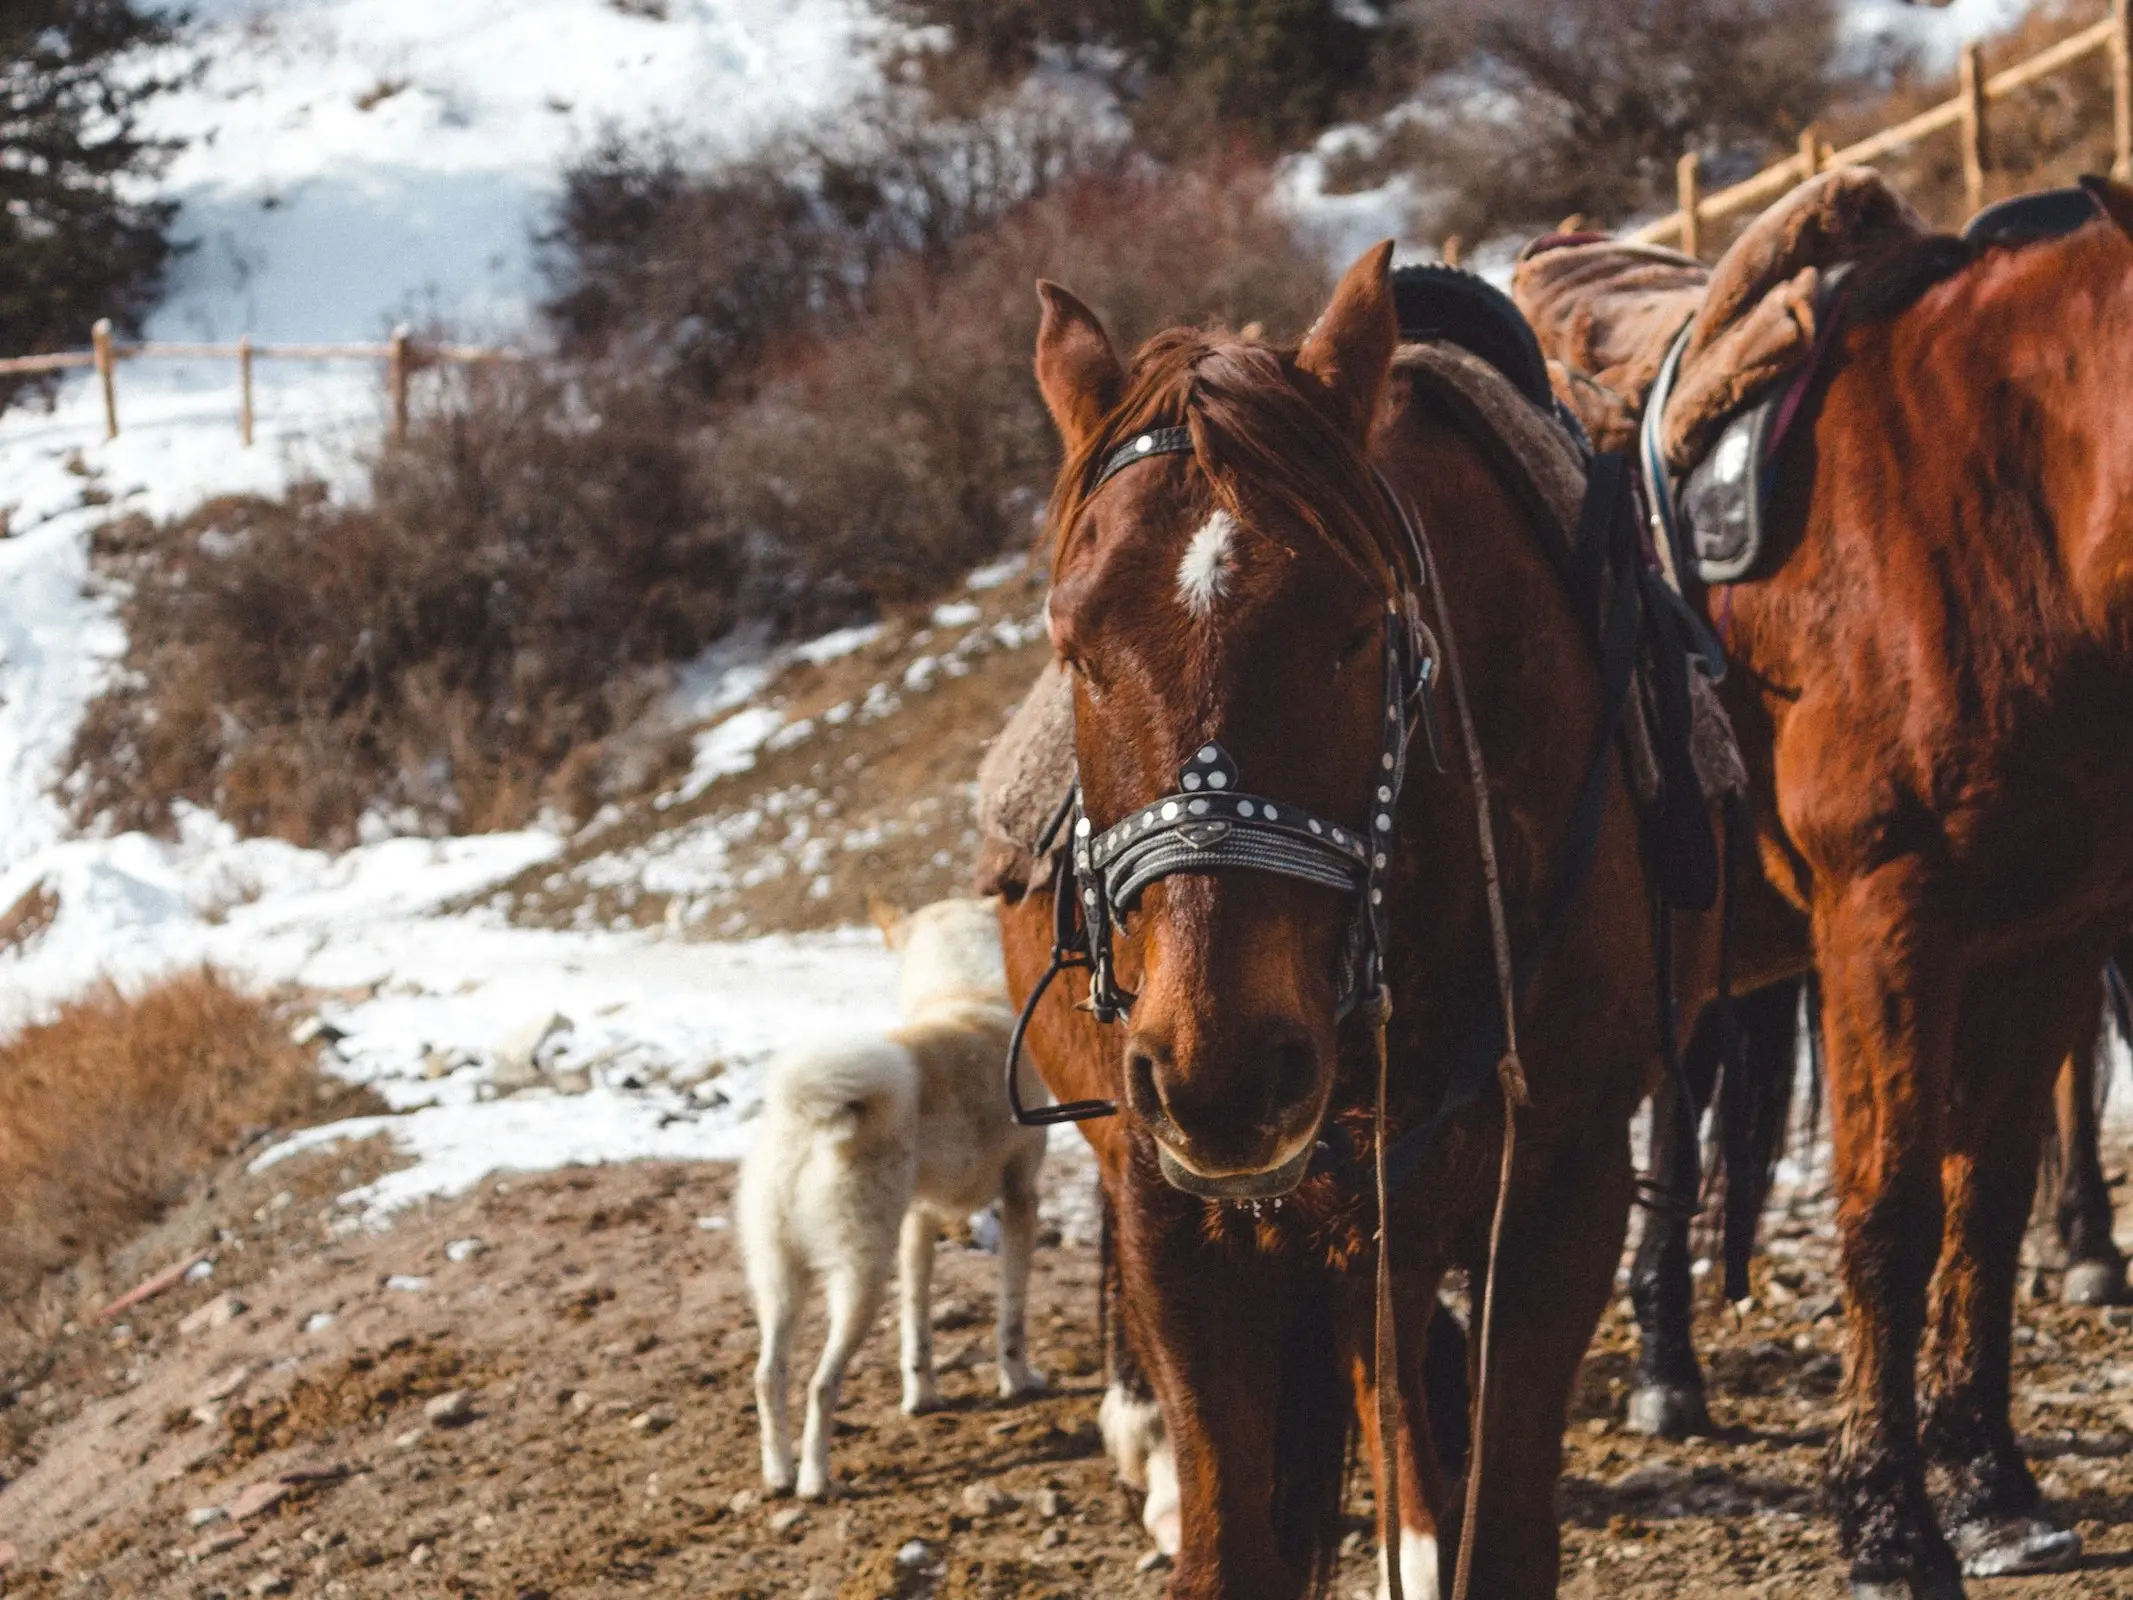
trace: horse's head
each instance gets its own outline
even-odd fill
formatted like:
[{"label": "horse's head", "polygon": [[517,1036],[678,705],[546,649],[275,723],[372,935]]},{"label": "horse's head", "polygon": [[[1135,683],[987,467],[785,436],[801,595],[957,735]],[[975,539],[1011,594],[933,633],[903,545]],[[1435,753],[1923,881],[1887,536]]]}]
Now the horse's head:
[{"label": "horse's head", "polygon": [[1369,252],[1346,275],[1314,329],[1294,352],[1231,336],[1173,329],[1122,366],[1096,318],[1066,291],[1044,284],[1036,373],[1068,456],[1054,503],[1053,645],[1073,676],[1081,814],[1074,824],[1079,896],[1124,1005],[1125,1107],[1153,1135],[1172,1183],[1207,1196],[1246,1197],[1284,1192],[1302,1176],[1333,1088],[1337,1023],[1369,964],[1364,925],[1373,854],[1382,870],[1399,764],[1387,744],[1389,685],[1403,681],[1405,611],[1392,612],[1409,558],[1365,451],[1397,341],[1386,244]]}]

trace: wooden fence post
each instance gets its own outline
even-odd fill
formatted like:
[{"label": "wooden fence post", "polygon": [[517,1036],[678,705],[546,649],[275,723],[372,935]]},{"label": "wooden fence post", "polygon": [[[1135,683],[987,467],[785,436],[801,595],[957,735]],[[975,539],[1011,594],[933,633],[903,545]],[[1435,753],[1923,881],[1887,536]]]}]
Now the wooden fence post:
[{"label": "wooden fence post", "polygon": [[1463,255],[1463,239],[1459,234],[1453,234],[1443,241],[1440,252],[1443,263],[1448,267],[1461,268]]},{"label": "wooden fence post", "polygon": [[2113,84],[2114,112],[2114,153],[2113,176],[2122,181],[2133,181],[2133,7],[2128,0],[2113,0],[2112,31],[2109,51]]},{"label": "wooden fence post", "polygon": [[115,358],[112,341],[112,325],[109,318],[101,318],[92,326],[92,342],[95,368],[99,376],[106,419],[107,440],[117,438],[119,430],[115,393]]},{"label": "wooden fence post", "polygon": [[1821,172],[1823,160],[1823,147],[1818,128],[1811,125],[1801,130],[1798,141],[1798,161],[1800,166],[1802,182],[1810,181]]},{"label": "wooden fence post", "polygon": [[1974,216],[1983,208],[1985,174],[1989,164],[1985,78],[1980,44],[1973,40],[1963,47],[1960,58],[1960,84],[1962,155],[1967,213]]},{"label": "wooden fence post", "polygon": [[1681,250],[1690,257],[1700,257],[1700,156],[1691,149],[1682,155],[1677,165],[1677,200],[1681,217]]},{"label": "wooden fence post", "polygon": [[251,336],[247,333],[240,336],[238,343],[238,358],[240,374],[240,431],[243,445],[249,447],[254,443],[253,350]]},{"label": "wooden fence post", "polygon": [[409,424],[409,333],[405,325],[394,328],[390,338],[388,364],[388,384],[393,416],[393,433],[396,440],[405,440]]}]

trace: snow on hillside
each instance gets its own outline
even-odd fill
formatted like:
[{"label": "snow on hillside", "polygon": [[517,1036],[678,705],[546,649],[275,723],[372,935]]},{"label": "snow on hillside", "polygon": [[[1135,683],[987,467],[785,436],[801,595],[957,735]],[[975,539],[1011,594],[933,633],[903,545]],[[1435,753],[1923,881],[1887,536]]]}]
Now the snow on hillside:
[{"label": "snow on hillside", "polygon": [[[212,816],[189,814],[177,839],[75,837],[51,791],[82,713],[125,646],[108,599],[86,589],[88,531],[115,509],[177,514],[209,495],[343,473],[377,438],[385,407],[375,367],[259,364],[257,444],[240,446],[231,365],[157,362],[121,368],[119,438],[106,443],[94,384],[72,381],[51,410],[22,407],[0,418],[0,496],[12,536],[0,542],[0,908],[42,885],[60,907],[50,928],[0,961],[0,1024],[35,1017],[104,974],[131,982],[204,958],[261,984],[298,983],[324,992],[341,1072],[373,1085],[398,1112],[391,1129],[419,1163],[364,1198],[377,1208],[469,1183],[491,1168],[649,1155],[736,1155],[758,1065],[771,1049],[822,1029],[884,1024],[892,1015],[892,963],[876,935],[704,945],[637,933],[557,933],[507,928],[496,914],[438,910],[562,848],[542,830],[457,841],[384,839],[336,857],[235,835]],[[152,130],[188,141],[164,179],[191,245],[148,332],[161,340],[375,341],[398,319],[439,320],[464,339],[521,337],[538,284],[532,238],[564,160],[610,123],[665,126],[720,148],[784,119],[829,109],[873,81],[869,14],[859,0],[668,0],[664,8],[585,0],[197,0],[182,53],[201,67],[195,84],[158,105]],[[696,693],[731,699],[761,673],[732,651]],[[498,1069],[523,1072],[540,1031],[538,1086],[496,1099]]]},{"label": "snow on hillside", "polygon": [[[119,377],[120,438],[106,443],[94,384],[71,381],[52,406],[0,415],[0,711],[0,909],[42,886],[59,904],[52,926],[0,960],[0,1026],[39,1015],[104,974],[132,982],[204,958],[258,982],[317,989],[342,1071],[373,1085],[397,1113],[385,1123],[418,1162],[360,1198],[374,1215],[417,1196],[463,1186],[497,1166],[737,1152],[764,1055],[823,1026],[876,1026],[890,1016],[891,960],[871,934],[706,945],[648,931],[556,932],[507,927],[496,912],[443,909],[563,849],[543,830],[457,841],[382,839],[336,857],[235,835],[212,816],[187,815],[178,840],[75,836],[52,792],[79,719],[125,645],[108,599],[86,588],[88,532],[115,509],[174,515],[215,492],[274,489],[300,474],[338,479],[377,437],[384,406],[375,368],[262,363],[258,371],[259,443],[239,445],[235,373],[227,363],[132,364]],[[442,322],[463,339],[518,339],[538,284],[532,235],[565,157],[614,121],[731,147],[778,120],[830,111],[874,80],[871,14],[861,0],[197,0],[183,52],[201,68],[196,82],[157,108],[154,129],[188,141],[164,180],[192,249],[177,266],[151,336],[183,340],[372,341],[401,319]],[[1852,0],[1846,36],[1856,43],[1894,32],[1933,52],[2006,19],[2007,0],[1958,0],[1944,11]],[[1405,195],[1326,197],[1304,157],[1288,192],[1344,251],[1399,227]],[[765,663],[733,648],[691,677],[676,716],[731,706],[762,683]],[[745,765],[778,716],[733,717],[701,752],[695,785]]]},{"label": "snow on hillside", "polygon": [[1952,72],[1964,44],[2010,28],[2031,8],[2034,0],[1948,0],[1943,4],[1920,4],[1913,0],[1844,0],[1839,17],[1839,37],[1845,65],[1854,70],[1870,69],[1908,55],[1926,73]]}]

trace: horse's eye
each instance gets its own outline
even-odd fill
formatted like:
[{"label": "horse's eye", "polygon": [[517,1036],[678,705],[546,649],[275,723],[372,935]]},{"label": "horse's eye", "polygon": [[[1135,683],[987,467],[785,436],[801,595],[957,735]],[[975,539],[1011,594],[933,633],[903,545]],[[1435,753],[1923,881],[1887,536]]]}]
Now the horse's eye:
[{"label": "horse's eye", "polygon": [[1336,670],[1344,667],[1365,649],[1379,630],[1377,622],[1373,620],[1358,629],[1342,648],[1336,659]]},{"label": "horse's eye", "polygon": [[1103,685],[1097,673],[1081,658],[1069,655],[1065,659],[1066,667],[1081,684],[1093,701],[1100,701],[1103,696]]}]

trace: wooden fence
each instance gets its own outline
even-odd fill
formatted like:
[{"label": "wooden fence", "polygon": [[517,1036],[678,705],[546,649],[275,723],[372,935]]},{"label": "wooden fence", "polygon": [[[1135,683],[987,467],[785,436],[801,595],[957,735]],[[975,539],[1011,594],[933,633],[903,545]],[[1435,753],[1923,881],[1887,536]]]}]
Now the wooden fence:
[{"label": "wooden fence", "polygon": [[247,447],[254,438],[254,362],[263,360],[383,362],[395,437],[405,437],[409,416],[409,381],[413,373],[426,367],[522,359],[517,351],[418,341],[404,328],[397,329],[381,344],[257,344],[247,335],[232,344],[200,344],[176,342],[118,343],[108,318],[94,324],[90,349],[0,359],[0,376],[40,374],[93,367],[99,377],[108,439],[118,437],[117,370],[121,362],[144,359],[233,360],[238,368],[240,434]]},{"label": "wooden fence", "polygon": [[1689,255],[1701,255],[1702,223],[1768,204],[1793,186],[1832,166],[1870,163],[1926,137],[1951,129],[1961,130],[1966,194],[1972,213],[1982,206],[1984,177],[1990,163],[1988,106],[2097,53],[2106,52],[2110,60],[2114,107],[2114,177],[2133,178],[2133,0],[2112,0],[2111,15],[2012,66],[1986,76],[1980,46],[1972,42],[1962,52],[1957,96],[1840,150],[1829,147],[1812,127],[1801,134],[1798,153],[1737,184],[1706,194],[1701,189],[1699,156],[1693,150],[1681,156],[1676,170],[1679,209],[1625,236],[1635,243],[1675,242]]}]

